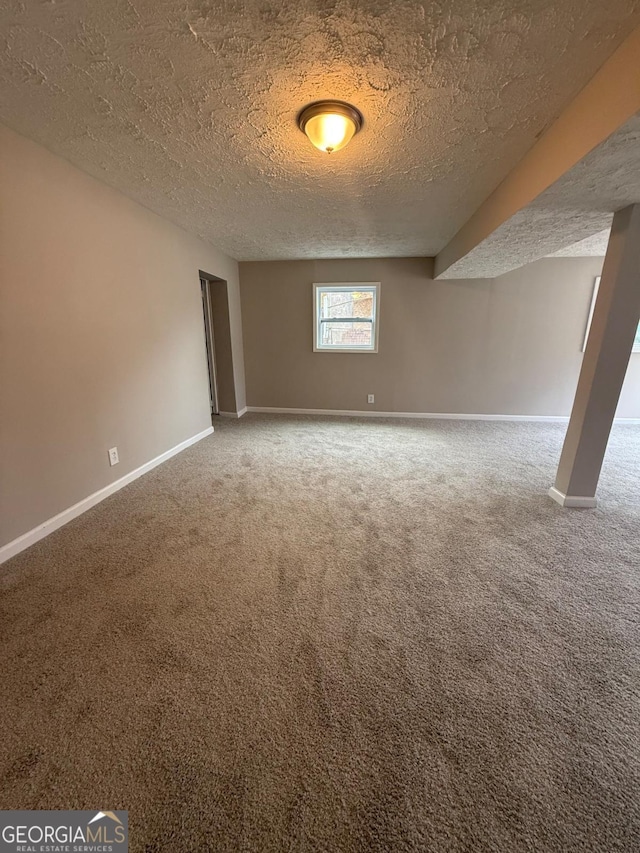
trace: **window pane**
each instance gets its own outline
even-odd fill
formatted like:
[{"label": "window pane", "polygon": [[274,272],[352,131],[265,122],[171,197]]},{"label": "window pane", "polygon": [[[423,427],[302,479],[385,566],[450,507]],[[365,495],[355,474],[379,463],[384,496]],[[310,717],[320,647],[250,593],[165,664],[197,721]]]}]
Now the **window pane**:
[{"label": "window pane", "polygon": [[345,291],[321,292],[320,311],[321,318],[359,317],[373,319],[373,293],[369,291],[355,291]]},{"label": "window pane", "polygon": [[372,347],[372,332],[373,328],[370,322],[363,323],[353,322],[355,323],[341,322],[331,323],[330,321],[320,323],[320,344],[324,346],[347,347]]}]

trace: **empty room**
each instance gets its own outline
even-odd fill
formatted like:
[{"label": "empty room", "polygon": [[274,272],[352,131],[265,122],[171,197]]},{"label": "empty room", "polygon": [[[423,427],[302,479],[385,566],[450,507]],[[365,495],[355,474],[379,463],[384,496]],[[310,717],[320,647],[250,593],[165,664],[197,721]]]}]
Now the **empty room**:
[{"label": "empty room", "polygon": [[640,5],[636,0],[299,0],[28,0],[3,0],[0,17],[0,851],[127,853],[633,853],[640,848]]}]

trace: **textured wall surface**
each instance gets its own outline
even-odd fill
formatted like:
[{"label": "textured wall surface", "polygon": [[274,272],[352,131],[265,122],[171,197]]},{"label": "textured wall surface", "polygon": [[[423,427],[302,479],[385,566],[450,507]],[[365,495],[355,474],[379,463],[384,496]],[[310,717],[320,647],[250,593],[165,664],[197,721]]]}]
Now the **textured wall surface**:
[{"label": "textured wall surface", "polygon": [[[240,259],[349,256],[431,255],[439,251],[640,19],[638,0],[565,0],[561,4],[542,0],[450,0],[446,3],[421,3],[404,0],[300,0],[296,3],[270,0],[112,0],[103,3],[74,0],[5,0],[1,7],[0,119],[159,213]],[[335,96],[354,102],[366,117],[364,129],[344,151],[331,157],[316,152],[295,126],[296,114],[308,101]]]},{"label": "textured wall surface", "polygon": [[[582,359],[581,350],[595,277],[602,271],[602,258],[544,259],[492,281],[434,281],[425,259],[356,259],[240,264],[240,273],[248,405],[259,406],[361,410],[506,414],[569,415]],[[381,281],[379,353],[313,353],[312,348],[312,283],[316,281]],[[633,355],[618,412],[620,417],[640,417],[640,355]],[[375,405],[366,404],[369,393],[375,394]]]}]

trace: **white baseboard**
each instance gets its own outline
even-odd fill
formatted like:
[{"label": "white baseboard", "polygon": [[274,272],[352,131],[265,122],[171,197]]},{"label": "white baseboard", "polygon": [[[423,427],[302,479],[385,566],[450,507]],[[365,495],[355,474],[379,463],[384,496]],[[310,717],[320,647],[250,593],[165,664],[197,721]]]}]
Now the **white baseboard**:
[{"label": "white baseboard", "polygon": [[220,411],[219,415],[223,417],[227,417],[237,419],[241,418],[245,414],[247,413],[248,409],[245,405],[245,407],[236,412],[232,412]]},{"label": "white baseboard", "polygon": [[[326,416],[417,419],[433,419],[456,420],[519,422],[547,422],[568,423],[570,416],[520,415],[493,414],[441,413],[407,412],[386,411],[318,409],[267,407],[247,406],[241,413],[247,412],[281,414],[296,414]],[[640,424],[640,418],[617,418],[614,423],[621,424]]]},{"label": "white baseboard", "polygon": [[490,421],[555,422],[568,422],[569,418],[565,416],[508,415],[496,414],[435,413],[411,412],[343,410],[291,408],[266,407],[247,406],[247,411],[252,412],[291,414],[324,415],[348,417],[427,419]]},{"label": "white baseboard", "polygon": [[112,483],[97,491],[31,530],[10,542],[0,548],[0,564],[14,556],[82,514],[103,500],[151,470],[214,432],[213,426],[179,444]]},{"label": "white baseboard", "polygon": [[597,499],[594,497],[568,496],[560,491],[555,486],[550,488],[548,493],[551,498],[561,506],[567,508],[595,508],[597,505]]}]

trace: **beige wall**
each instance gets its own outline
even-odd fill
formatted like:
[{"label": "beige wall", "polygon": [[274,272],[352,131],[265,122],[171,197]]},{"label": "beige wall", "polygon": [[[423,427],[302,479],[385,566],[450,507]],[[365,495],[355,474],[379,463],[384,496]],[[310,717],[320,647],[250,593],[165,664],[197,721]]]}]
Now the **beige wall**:
[{"label": "beige wall", "polygon": [[[0,126],[0,520],[0,546],[210,426],[199,269],[228,280],[237,405],[244,406],[242,339],[237,264],[223,254],[138,205],[30,141]],[[107,448],[118,445],[121,463],[110,469]]]},{"label": "beige wall", "polygon": [[[582,357],[581,346],[594,278],[602,269],[602,258],[545,259],[493,280],[431,280],[429,263],[420,259],[330,260],[240,264],[241,290],[248,406],[415,412],[545,415],[566,415],[570,412]],[[379,350],[377,354],[312,353],[312,282],[318,282],[381,281]],[[640,355],[633,356],[618,414],[622,417],[640,417]],[[375,405],[367,405],[368,393],[375,394]]]}]

